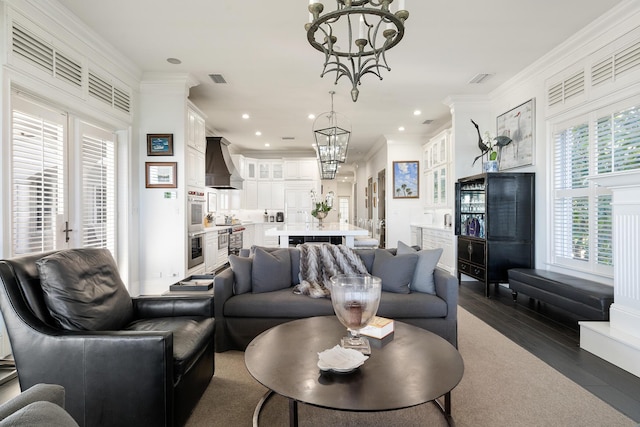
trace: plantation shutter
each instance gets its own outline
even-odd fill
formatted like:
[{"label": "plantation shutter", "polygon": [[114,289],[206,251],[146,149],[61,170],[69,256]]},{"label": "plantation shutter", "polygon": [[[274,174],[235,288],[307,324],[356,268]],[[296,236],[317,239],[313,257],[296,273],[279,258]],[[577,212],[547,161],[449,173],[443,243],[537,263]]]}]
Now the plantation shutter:
[{"label": "plantation shutter", "polygon": [[612,172],[619,172],[640,169],[640,106],[635,106],[630,108],[599,118],[596,125],[597,148],[596,153],[596,173],[600,174]]},{"label": "plantation shutter", "polygon": [[554,138],[554,195],[554,223],[553,227],[555,255],[561,258],[588,261],[590,249],[589,242],[589,211],[588,182],[586,178],[589,174],[589,129],[587,123],[572,126],[555,133]]},{"label": "plantation shutter", "polygon": [[48,109],[15,95],[12,99],[13,106],[11,120],[12,129],[11,142],[12,238],[12,251],[14,255],[46,251],[60,248],[62,244],[57,230],[62,230],[65,212],[65,137],[67,118],[62,113]]},{"label": "plantation shutter", "polygon": [[116,185],[115,139],[113,134],[82,122],[80,129],[81,138],[82,196],[81,222],[82,226],[82,247],[108,248],[115,255],[116,223],[116,197],[115,193]]}]

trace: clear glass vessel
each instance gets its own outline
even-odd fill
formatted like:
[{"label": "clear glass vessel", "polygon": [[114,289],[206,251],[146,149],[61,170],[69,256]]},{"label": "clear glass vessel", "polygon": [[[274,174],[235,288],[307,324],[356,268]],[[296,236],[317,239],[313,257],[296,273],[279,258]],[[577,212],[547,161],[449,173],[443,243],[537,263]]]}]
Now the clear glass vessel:
[{"label": "clear glass vessel", "polygon": [[348,330],[348,336],[342,338],[341,343],[342,347],[355,349],[369,355],[371,351],[368,339],[359,335],[359,330],[367,326],[376,314],[379,306],[381,294],[381,278],[365,274],[342,274],[331,277],[331,297],[334,310],[339,320]]}]

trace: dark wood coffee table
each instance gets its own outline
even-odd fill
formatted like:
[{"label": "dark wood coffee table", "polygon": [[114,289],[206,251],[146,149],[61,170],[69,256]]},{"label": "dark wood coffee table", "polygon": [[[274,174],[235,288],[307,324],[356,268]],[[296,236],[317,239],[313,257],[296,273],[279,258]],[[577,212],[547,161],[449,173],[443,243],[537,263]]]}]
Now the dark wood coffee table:
[{"label": "dark wood coffee table", "polygon": [[[259,382],[270,390],[259,402],[252,421],[257,425],[260,410],[270,396],[274,392],[289,399],[290,426],[298,426],[298,402],[336,410],[353,411],[384,411],[406,408],[432,401],[442,412],[451,425],[451,391],[461,380],[464,370],[463,358],[454,346],[434,333],[397,321],[394,333],[382,340],[371,339],[372,353],[367,361],[355,371],[349,374],[322,373],[317,366],[317,353],[340,343],[340,338],[347,333],[335,316],[302,319],[282,324],[266,331],[254,339],[247,348],[245,354],[245,364],[250,374]],[[444,395],[444,406],[437,400]]]}]

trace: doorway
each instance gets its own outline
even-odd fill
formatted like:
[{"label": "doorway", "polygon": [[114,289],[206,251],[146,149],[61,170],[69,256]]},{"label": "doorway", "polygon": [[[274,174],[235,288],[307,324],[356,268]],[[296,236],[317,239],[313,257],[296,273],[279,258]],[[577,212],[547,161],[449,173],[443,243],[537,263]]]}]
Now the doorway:
[{"label": "doorway", "polygon": [[386,169],[382,169],[378,174],[377,180],[378,194],[377,212],[379,232],[379,245],[381,248],[385,248],[386,236]]}]

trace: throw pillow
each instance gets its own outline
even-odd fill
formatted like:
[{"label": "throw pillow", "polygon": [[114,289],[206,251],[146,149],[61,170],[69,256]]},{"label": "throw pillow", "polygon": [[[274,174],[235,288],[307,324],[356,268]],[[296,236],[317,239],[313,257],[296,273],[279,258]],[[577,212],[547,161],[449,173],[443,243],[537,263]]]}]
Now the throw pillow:
[{"label": "throw pillow", "polygon": [[234,275],[235,282],[233,290],[235,295],[246,293],[251,291],[252,287],[252,265],[253,257],[242,257],[232,254],[229,257],[229,262]]},{"label": "throw pillow", "polygon": [[[291,260],[291,272],[292,284],[296,285],[300,283],[299,272],[300,274],[300,256],[299,249],[295,248],[288,248]],[[252,245],[250,249],[249,256],[254,256],[256,248],[260,248],[269,253],[277,250],[284,249],[279,247],[263,247],[255,245]]]},{"label": "throw pillow", "polygon": [[410,286],[411,290],[425,293],[434,294],[436,293],[433,273],[443,252],[443,248],[431,249],[427,249],[418,251],[398,240],[398,254],[416,253],[418,255],[418,259]]},{"label": "throw pillow", "polygon": [[418,258],[418,254],[410,254],[394,255],[385,249],[376,249],[372,269],[372,275],[382,279],[382,290],[395,293],[410,293],[409,285],[413,277],[414,271]]},{"label": "throw pillow", "polygon": [[288,288],[292,285],[291,272],[291,261],[288,248],[283,248],[269,252],[261,248],[256,248],[253,261],[252,274],[252,292],[257,293],[268,292]]},{"label": "throw pillow", "polygon": [[36,262],[39,271],[46,307],[61,329],[84,331],[119,330],[133,320],[133,308],[131,298],[120,277],[114,260],[109,250],[84,248],[60,251],[42,258]]}]

